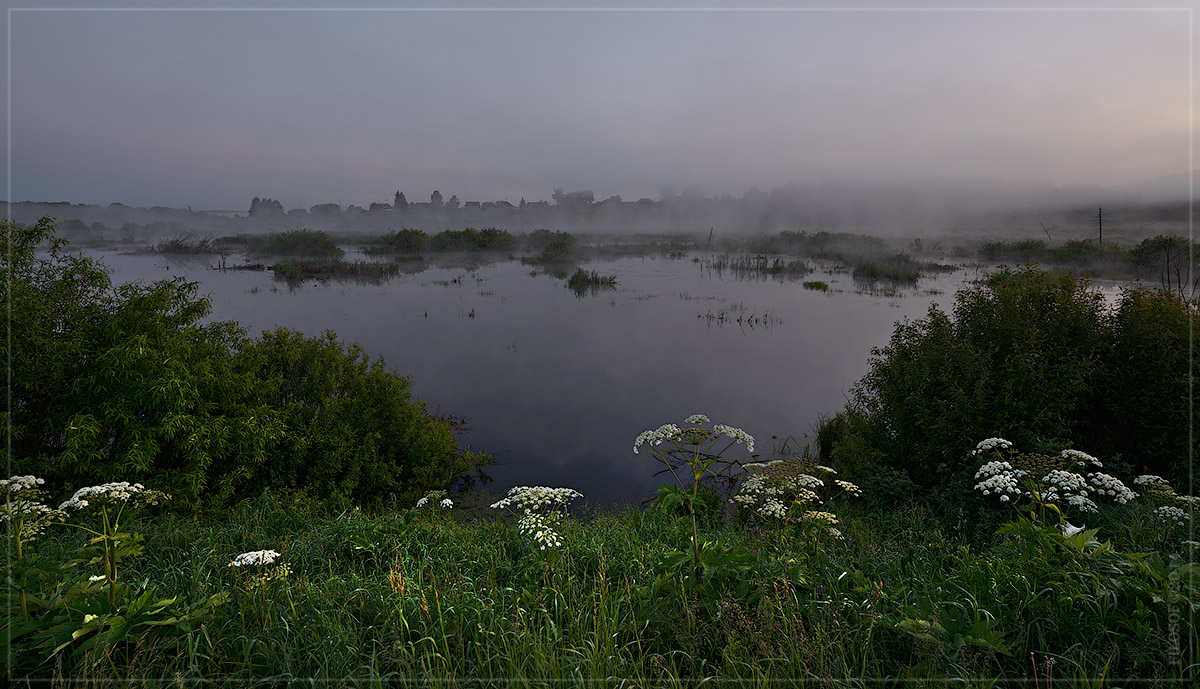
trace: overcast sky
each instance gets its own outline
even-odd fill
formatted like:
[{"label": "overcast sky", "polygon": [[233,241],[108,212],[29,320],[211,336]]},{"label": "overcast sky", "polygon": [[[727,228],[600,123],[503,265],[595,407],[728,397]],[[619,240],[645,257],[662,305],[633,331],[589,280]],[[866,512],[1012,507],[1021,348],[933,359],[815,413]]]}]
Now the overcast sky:
[{"label": "overcast sky", "polygon": [[1164,11],[980,10],[862,11],[714,11],[712,2],[659,11],[495,11],[9,11],[10,199],[243,209],[254,195],[279,199],[286,208],[390,201],[397,189],[416,202],[436,190],[468,200],[548,199],[556,186],[627,198],[658,197],[665,186],[713,194],[835,178],[932,181],[965,177],[1117,185],[1189,169],[1191,3],[1163,2]]}]

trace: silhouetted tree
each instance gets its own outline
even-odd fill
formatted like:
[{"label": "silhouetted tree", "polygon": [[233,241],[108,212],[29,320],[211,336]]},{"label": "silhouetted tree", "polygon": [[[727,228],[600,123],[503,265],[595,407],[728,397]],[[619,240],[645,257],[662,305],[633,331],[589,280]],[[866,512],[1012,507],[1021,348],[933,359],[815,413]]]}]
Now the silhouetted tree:
[{"label": "silhouetted tree", "polygon": [[589,207],[594,202],[594,193],[589,190],[571,192],[567,193],[561,188],[556,188],[552,194],[555,204],[561,207],[571,210],[576,210]]},{"label": "silhouetted tree", "polygon": [[260,198],[256,196],[252,200],[248,215],[253,216],[283,214],[284,210],[280,202],[269,198]]},{"label": "silhouetted tree", "polygon": [[432,206],[437,207],[441,207],[443,204],[443,197],[439,190],[435,190],[431,195],[430,200]]},{"label": "silhouetted tree", "polygon": [[393,207],[397,210],[401,210],[406,209],[408,205],[404,194],[397,190],[394,198]]},{"label": "silhouetted tree", "polygon": [[460,205],[460,202],[457,195],[452,195],[448,201],[446,202],[445,206],[451,209],[458,209]]}]

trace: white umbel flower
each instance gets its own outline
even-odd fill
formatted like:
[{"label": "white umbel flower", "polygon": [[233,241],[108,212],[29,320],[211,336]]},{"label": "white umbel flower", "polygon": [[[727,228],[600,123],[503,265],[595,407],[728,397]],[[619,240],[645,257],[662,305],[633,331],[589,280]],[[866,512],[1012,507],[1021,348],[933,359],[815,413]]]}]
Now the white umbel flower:
[{"label": "white umbel flower", "polygon": [[262,550],[256,551],[246,552],[239,555],[231,562],[229,566],[234,567],[267,565],[273,564],[275,560],[280,555],[277,551],[271,550]]}]

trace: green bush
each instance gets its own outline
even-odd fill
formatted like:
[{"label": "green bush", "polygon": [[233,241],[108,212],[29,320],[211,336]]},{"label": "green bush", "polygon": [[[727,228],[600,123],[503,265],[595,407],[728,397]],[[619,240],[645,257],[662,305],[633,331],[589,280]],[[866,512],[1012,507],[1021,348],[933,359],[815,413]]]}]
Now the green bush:
[{"label": "green bush", "polygon": [[[447,422],[428,414],[423,403],[410,398],[407,380],[368,361],[356,346],[345,348],[328,334],[319,339],[279,330],[252,341],[235,322],[201,322],[210,313],[210,301],[197,296],[197,284],[178,278],[145,285],[133,283],[114,288],[103,266],[87,256],[66,254],[50,219],[43,219],[32,229],[3,224],[12,244],[0,264],[0,297],[13,308],[11,338],[0,345],[13,366],[10,387],[13,402],[3,420],[5,458],[17,473],[32,473],[66,488],[123,480],[145,482],[175,495],[177,505],[219,504],[275,486],[307,488],[324,497],[368,504],[394,494],[409,496],[450,483],[481,457],[458,451]],[[289,469],[288,460],[305,463]]]},{"label": "green bush", "polygon": [[414,501],[429,489],[448,486],[452,480],[469,472],[483,457],[457,449],[449,421],[430,414],[423,402],[411,399],[409,380],[386,369],[381,357],[372,362],[357,344],[344,346],[330,330],[320,337],[309,337],[283,328],[267,332],[241,349],[237,356],[238,367],[252,375],[264,402],[270,405],[286,431],[256,475],[258,486],[278,488],[304,487],[324,499],[375,506],[394,496],[404,502]]},{"label": "green bush", "polygon": [[1056,276],[1033,267],[1003,270],[958,293],[952,317],[933,305],[924,319],[898,323],[887,347],[874,349],[869,372],[856,386],[846,415],[851,428],[847,441],[860,456],[866,447],[876,452],[884,464],[905,470],[923,486],[937,486],[961,471],[963,458],[979,438],[1000,436],[1027,448],[1046,438],[1063,439],[1107,456],[1120,453],[1130,464],[1176,480],[1186,474],[1187,440],[1187,340],[1188,306],[1167,292],[1128,288],[1116,310],[1108,309],[1102,294],[1074,275]]}]

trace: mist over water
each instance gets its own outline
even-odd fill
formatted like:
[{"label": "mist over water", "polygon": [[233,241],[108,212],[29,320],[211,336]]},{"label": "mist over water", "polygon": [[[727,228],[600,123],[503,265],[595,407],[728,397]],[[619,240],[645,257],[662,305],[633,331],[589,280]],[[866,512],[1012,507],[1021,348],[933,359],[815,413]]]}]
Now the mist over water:
[{"label": "mist over water", "polygon": [[979,275],[975,268],[928,278],[906,296],[858,294],[848,274],[812,273],[806,279],[827,281],[836,292],[804,290],[798,281],[741,278],[713,272],[688,259],[631,258],[584,265],[618,277],[618,289],[578,297],[558,280],[513,261],[463,268],[433,268],[378,284],[307,282],[292,289],[266,272],[209,270],[211,262],[109,253],[102,257],[117,282],[186,274],[213,298],[213,320],[236,319],[252,334],[282,325],[312,335],[330,329],[412,379],[414,393],[436,410],[468,417],[471,430],[464,438],[474,449],[495,453],[498,464],[487,470],[500,493],[515,485],[571,486],[596,503],[635,502],[649,496],[664,479],[653,474],[661,468],[646,454],[634,455],[631,444],[639,432],[699,412],[755,435],[757,452],[771,452],[772,438],[810,434],[819,417],[842,409],[853,383],[866,371],[871,347],[885,344],[897,319],[922,317],[931,303],[948,306],[956,286]]}]

